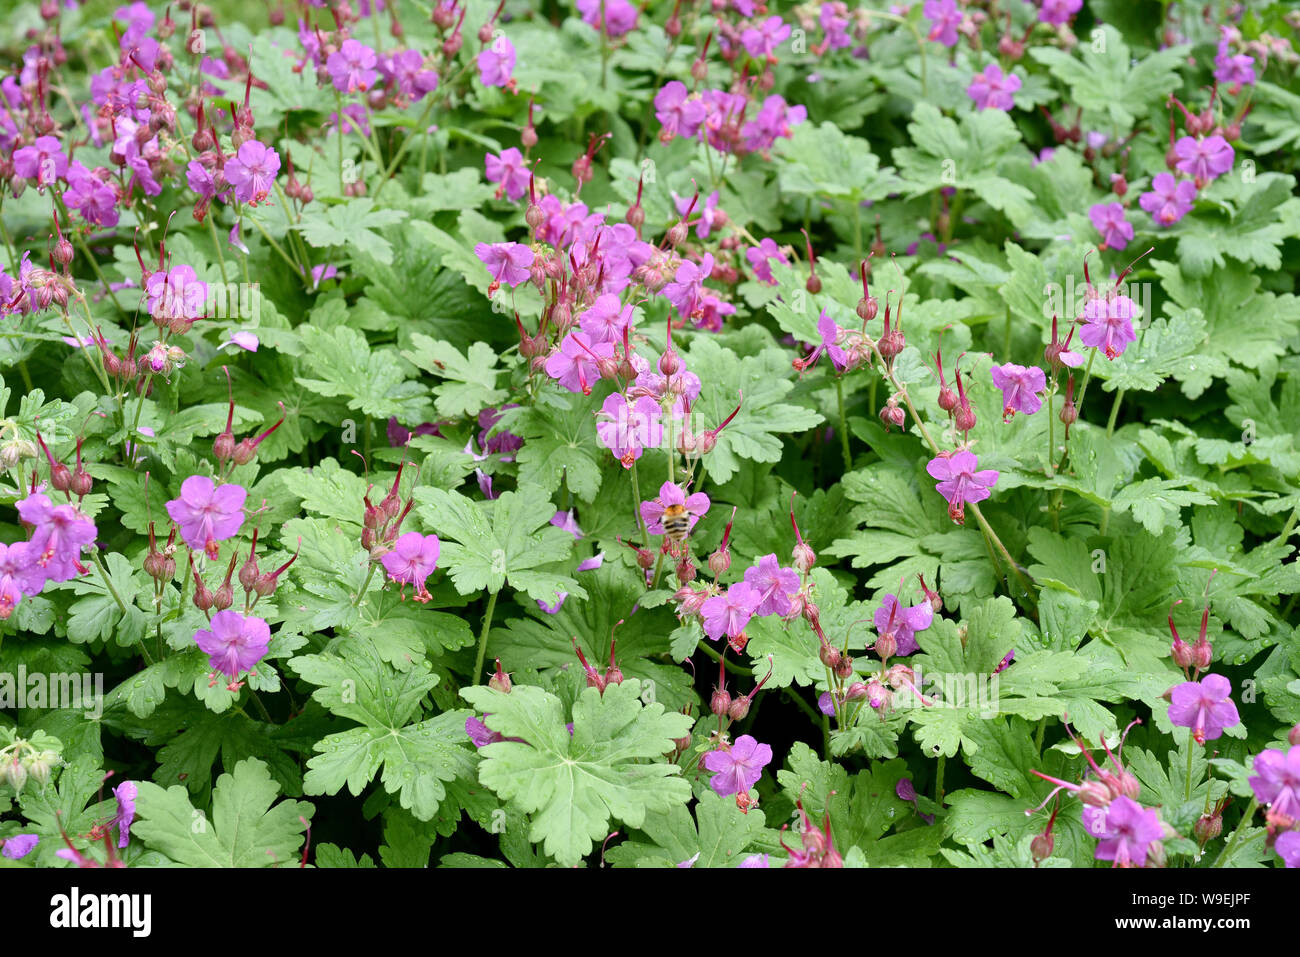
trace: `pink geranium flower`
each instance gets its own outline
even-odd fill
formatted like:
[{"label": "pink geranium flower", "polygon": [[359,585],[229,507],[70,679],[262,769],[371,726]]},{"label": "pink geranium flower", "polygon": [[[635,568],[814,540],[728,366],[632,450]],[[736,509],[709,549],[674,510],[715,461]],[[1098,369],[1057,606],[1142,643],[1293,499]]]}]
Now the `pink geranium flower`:
[{"label": "pink geranium flower", "polygon": [[1185,216],[1191,209],[1197,193],[1196,185],[1189,180],[1176,181],[1171,173],[1165,172],[1156,175],[1152,182],[1152,190],[1139,197],[1139,206],[1151,215],[1156,224],[1165,227],[1175,224]]},{"label": "pink geranium flower", "polygon": [[617,295],[607,293],[598,297],[593,304],[579,315],[579,327],[595,342],[621,343],[631,322],[634,306],[630,303],[624,306]]},{"label": "pink geranium flower", "polygon": [[498,200],[503,195],[514,201],[520,200],[527,191],[532,175],[527,167],[520,151],[514,147],[503,150],[499,156],[489,153],[485,155],[485,170],[487,182],[500,183],[497,193]]},{"label": "pink geranium flower", "polygon": [[1039,367],[1024,367],[1009,362],[1001,366],[992,366],[991,375],[994,385],[1003,392],[1004,421],[1009,421],[1017,411],[1029,415],[1039,410],[1042,404],[1038,394],[1046,388],[1045,372]]},{"label": "pink geranium flower", "polygon": [[722,594],[705,599],[700,610],[703,617],[705,634],[712,640],[717,640],[724,636],[735,638],[741,634],[764,600],[762,592],[752,584],[742,581],[732,585]]},{"label": "pink geranium flower", "polygon": [[48,497],[40,493],[33,493],[15,504],[22,522],[35,527],[23,560],[29,560],[47,581],[56,583],[66,581],[88,570],[79,562],[82,549],[95,541],[97,530],[95,524],[72,504],[55,506]]},{"label": "pink geranium flower", "polygon": [[585,332],[571,331],[562,341],[559,349],[546,360],[545,367],[547,374],[568,391],[589,395],[593,384],[599,380],[601,375],[598,363],[600,359],[612,359],[615,347],[609,343],[592,342]]},{"label": "pink geranium flower", "polygon": [[654,103],[657,118],[663,127],[659,138],[666,142],[676,136],[692,139],[696,137],[707,115],[706,107],[700,98],[691,96],[685,85],[679,81],[673,80],[665,84],[655,96]]},{"label": "pink geranium flower", "polygon": [[762,769],[772,761],[773,753],[769,745],[760,743],[750,735],[742,735],[730,746],[725,745],[703,756],[704,768],[715,773],[709,784],[719,796],[747,793],[755,786],[762,774]]},{"label": "pink geranium flower", "polygon": [[974,102],[978,110],[993,109],[1009,111],[1015,108],[1014,93],[1021,88],[1022,82],[1016,74],[1004,74],[997,63],[990,63],[982,73],[975,74],[966,91]]},{"label": "pink geranium flower", "polygon": [[985,500],[991,495],[990,490],[1000,476],[996,470],[976,471],[978,464],[976,456],[971,452],[963,450],[945,456],[941,455],[931,460],[927,466],[928,475],[938,480],[936,488],[949,504],[948,515],[959,524],[964,524],[964,505]]},{"label": "pink geranium flower", "polygon": [[747,248],[746,257],[750,264],[756,279],[770,285],[776,285],[776,281],[772,273],[770,261],[774,259],[785,265],[789,264],[787,257],[783,254],[775,241],[770,238],[763,238],[758,246]]},{"label": "pink geranium flower", "polygon": [[702,492],[694,493],[688,496],[680,486],[671,482],[666,482],[661,486],[659,495],[656,499],[643,501],[640,507],[642,517],[647,524],[647,532],[652,535],[663,535],[665,530],[660,522],[666,508],[672,505],[683,505],[689,514],[689,529],[693,529],[701,517],[707,513],[711,503],[708,495]]},{"label": "pink geranium flower", "polygon": [[494,292],[502,282],[513,288],[529,279],[531,267],[535,257],[534,251],[528,246],[518,243],[500,243],[494,244],[478,243],[475,247],[476,256],[483,262],[492,278],[492,282],[490,292]]},{"label": "pink geranium flower", "polygon": [[645,447],[658,448],[663,444],[662,407],[653,399],[644,395],[629,403],[621,393],[614,393],[607,397],[597,415],[596,435],[602,444],[612,452],[627,469],[642,456]]},{"label": "pink geranium flower", "polygon": [[933,24],[926,38],[932,41],[936,41],[947,47],[955,46],[958,41],[958,29],[962,20],[962,14],[954,0],[926,0],[922,9],[923,16]]},{"label": "pink geranium flower", "polygon": [[262,618],[246,617],[232,610],[223,610],[213,615],[208,628],[196,631],[195,640],[199,647],[208,657],[214,671],[209,684],[216,684],[215,673],[223,673],[231,679],[227,690],[237,690],[241,683],[236,680],[240,673],[251,669],[267,654],[270,637],[269,626]]},{"label": "pink geranium flower", "polygon": [[1124,352],[1129,344],[1137,339],[1131,322],[1137,316],[1138,307],[1131,298],[1121,295],[1091,297],[1085,304],[1083,318],[1085,323],[1080,331],[1080,338],[1084,345],[1100,349],[1112,360]]},{"label": "pink geranium flower", "polygon": [[1199,744],[1219,738],[1225,729],[1241,723],[1237,709],[1230,697],[1232,684],[1226,677],[1211,673],[1197,682],[1186,682],[1173,688],[1171,692],[1169,718],[1174,725],[1191,729],[1193,739]]},{"label": "pink geranium flower", "polygon": [[773,553],[759,558],[757,565],[745,570],[744,581],[758,589],[761,601],[754,613],[760,617],[771,615],[785,616],[791,612],[791,596],[798,592],[800,585],[800,576],[794,569],[781,567],[777,556]]},{"label": "pink geranium flower", "polygon": [[1123,251],[1134,236],[1134,230],[1132,225],[1126,221],[1124,207],[1119,203],[1098,203],[1090,207],[1089,216],[1093,225],[1102,236],[1103,246]]},{"label": "pink geranium flower", "polygon": [[480,74],[480,80],[485,86],[508,87],[513,83],[512,74],[516,61],[516,51],[507,37],[502,35],[497,37],[479,53],[476,61]]},{"label": "pink geranium flower", "polygon": [[435,534],[423,535],[417,532],[410,532],[398,537],[393,549],[382,557],[381,563],[391,579],[400,585],[411,584],[415,590],[414,600],[421,603],[429,601],[431,597],[425,585],[426,580],[436,567],[440,551],[440,542]]},{"label": "pink geranium flower", "polygon": [[235,189],[237,199],[255,206],[266,200],[272,188],[275,177],[280,168],[280,158],[275,150],[256,140],[250,140],[241,145],[235,157],[227,161],[224,169],[225,177]]},{"label": "pink geranium flower", "polygon": [[1253,767],[1255,774],[1249,778],[1249,783],[1260,804],[1268,807],[1277,814],[1300,820],[1300,746],[1292,746],[1285,754],[1277,749],[1266,749],[1254,758]]},{"label": "pink geranium flower", "polygon": [[1099,841],[1095,854],[1096,860],[1110,860],[1118,867],[1144,866],[1150,844],[1163,838],[1163,830],[1157,810],[1145,808],[1127,796],[1119,795],[1105,808],[1085,807],[1083,815],[1085,829]]},{"label": "pink geranium flower", "polygon": [[1231,170],[1235,154],[1230,144],[1219,134],[1199,140],[1190,136],[1181,137],[1174,145],[1174,153],[1178,160],[1176,168],[1194,179],[1196,187],[1200,189],[1217,177]]},{"label": "pink geranium flower", "polygon": [[326,61],[326,67],[335,88],[342,93],[349,94],[360,91],[365,92],[373,86],[379,75],[375,69],[377,58],[373,49],[354,39],[348,39],[343,42],[338,50],[330,54]]},{"label": "pink geranium flower", "polygon": [[231,538],[238,532],[244,520],[243,506],[247,496],[247,490],[238,484],[225,484],[217,488],[210,477],[194,475],[182,482],[180,497],[166,503],[167,512],[180,529],[183,540],[190,548],[203,551],[214,560],[218,554],[218,542]]},{"label": "pink geranium flower", "polygon": [[896,644],[895,655],[910,655],[918,649],[915,633],[929,628],[933,621],[933,609],[928,600],[918,605],[904,608],[894,594],[887,594],[873,616],[873,623],[879,636],[888,634],[894,637]]}]

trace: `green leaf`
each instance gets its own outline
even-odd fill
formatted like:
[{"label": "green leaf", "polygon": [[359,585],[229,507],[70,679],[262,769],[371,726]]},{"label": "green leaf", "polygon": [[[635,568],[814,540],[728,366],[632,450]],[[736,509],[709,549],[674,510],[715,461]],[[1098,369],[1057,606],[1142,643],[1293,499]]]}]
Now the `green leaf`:
[{"label": "green leaf", "polygon": [[844,134],[834,123],[803,123],[796,127],[791,138],[779,140],[773,152],[777,160],[778,180],[782,193],[841,198],[857,203],[870,199],[880,199],[897,189],[898,183],[891,170],[879,171],[879,162],[867,140]]},{"label": "green leaf", "polygon": [[1191,399],[1198,398],[1215,378],[1221,378],[1228,371],[1228,363],[1223,357],[1206,353],[1210,348],[1208,326],[1200,309],[1190,309],[1145,325],[1138,334],[1138,338],[1117,358],[1094,369],[1094,375],[1106,381],[1105,390],[1156,391],[1170,375],[1181,383],[1184,394]]},{"label": "green leaf", "polygon": [[803,432],[820,424],[825,418],[811,409],[783,401],[794,388],[789,356],[776,347],[765,347],[757,354],[737,359],[736,354],[711,337],[696,337],[692,342],[686,361],[687,366],[703,383],[701,393],[693,408],[696,418],[693,430],[697,435],[720,424],[740,404],[740,412],[717,436],[717,444],[708,457],[708,469],[713,481],[726,482],[738,471],[741,458],[758,462],[779,462],[783,453],[783,434]]},{"label": "green leaf", "polygon": [[310,803],[295,801],[274,802],[280,790],[262,761],[252,758],[238,762],[233,773],[220,776],[214,789],[211,821],[200,811],[192,807],[186,788],[178,785],[165,789],[151,782],[140,782],[132,835],[179,864],[190,867],[265,867],[283,865],[295,861],[314,808]]},{"label": "green leaf", "polygon": [[743,857],[743,853],[765,830],[762,816],[742,812],[731,797],[723,798],[707,790],[701,795],[695,807],[694,819],[685,804],[673,804],[669,810],[648,812],[640,829],[653,841],[654,846],[635,841],[623,843],[604,856],[611,864],[675,866],[692,859],[694,868],[735,867]]},{"label": "green leaf", "polygon": [[298,377],[297,382],[325,396],[347,398],[349,408],[381,421],[395,416],[401,422],[421,422],[427,419],[432,409],[422,384],[408,380],[395,351],[388,349],[372,350],[361,332],[346,326],[338,326],[328,331],[312,326],[304,326],[301,331],[308,350],[301,362],[315,377]]},{"label": "green leaf", "polygon": [[1176,88],[1178,70],[1191,48],[1187,45],[1176,45],[1135,59],[1119,33],[1112,25],[1098,27],[1096,41],[1078,44],[1079,58],[1062,50],[1046,46],[1034,46],[1029,49],[1031,57],[1049,68],[1052,74],[1070,87],[1070,101],[1087,111],[1105,114],[1117,129],[1127,129],[1162,106],[1165,93]]},{"label": "green leaf", "polygon": [[598,442],[590,411],[578,406],[564,410],[539,403],[517,420],[519,425],[513,429],[525,439],[524,444],[515,455],[520,466],[519,481],[521,486],[536,485],[549,494],[557,490],[563,482],[582,502],[594,502],[601,485],[601,462],[608,454]]},{"label": "green leaf", "polygon": [[420,516],[443,537],[440,564],[447,568],[458,592],[465,595],[482,591],[497,592],[507,583],[533,598],[553,604],[561,591],[585,599],[586,592],[573,578],[544,570],[540,567],[567,558],[575,543],[571,534],[549,524],[556,510],[544,490],[532,486],[505,493],[489,502],[476,502],[459,493],[438,488],[422,487],[415,491]]},{"label": "green leaf", "polygon": [[532,816],[529,838],[564,866],[576,865],[608,834],[611,817],[631,827],[642,828],[649,812],[667,813],[674,805],[684,805],[691,796],[690,786],[662,756],[673,750],[672,740],[690,733],[691,718],[664,710],[663,704],[642,705],[640,681],[629,679],[606,688],[603,694],[588,687],[573,705],[573,735],[566,730],[561,700],[535,686],[517,686],[507,695],[481,685],[462,689],[462,695],[479,711],[487,714],[486,725],[508,738],[522,738],[522,742],[504,741],[483,747],[479,776],[482,783]]},{"label": "green leaf", "polygon": [[383,786],[420,820],[431,820],[446,795],[445,783],[472,772],[474,761],[464,729],[467,711],[452,711],[416,724],[407,724],[427,691],[437,683],[437,675],[430,673],[427,665],[397,672],[381,660],[373,649],[354,639],[345,639],[338,654],[300,656],[291,660],[290,667],[317,688],[312,697],[334,713],[358,722],[363,726],[329,735],[316,742],[304,781],[308,794],[336,794],[345,785],[357,796],[383,767]]},{"label": "green leaf", "polygon": [[445,380],[442,385],[434,387],[435,407],[439,416],[445,418],[456,418],[475,415],[484,408],[498,405],[507,395],[506,390],[497,388],[496,383],[500,370],[496,369],[497,353],[491,346],[483,342],[472,342],[466,354],[462,354],[451,343],[439,341],[418,333],[411,337],[412,349],[403,351],[403,356],[417,366]]},{"label": "green leaf", "polygon": [[303,211],[300,221],[292,227],[301,232],[308,243],[314,247],[352,246],[386,265],[393,261],[393,246],[376,231],[406,219],[409,214],[404,210],[387,208],[374,209],[374,200],[368,197],[356,197],[335,205],[314,204]]},{"label": "green leaf", "polygon": [[965,113],[958,122],[942,115],[937,107],[927,102],[918,102],[907,129],[915,146],[895,147],[893,154],[903,180],[910,184],[906,195],[917,196],[947,187],[969,190],[977,197],[999,211],[1021,210],[1034,199],[1029,190],[999,173],[1000,162],[1015,150],[1023,151],[1020,134],[1011,118],[1000,109]]}]

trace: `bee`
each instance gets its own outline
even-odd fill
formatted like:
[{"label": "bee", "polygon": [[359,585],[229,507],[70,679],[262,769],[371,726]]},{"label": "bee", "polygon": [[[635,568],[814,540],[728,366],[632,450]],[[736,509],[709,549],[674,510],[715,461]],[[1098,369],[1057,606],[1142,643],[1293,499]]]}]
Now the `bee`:
[{"label": "bee", "polygon": [[691,522],[691,516],[684,504],[672,504],[665,507],[661,520],[661,524],[664,529],[665,540],[673,546],[679,546],[684,543],[689,534]]}]

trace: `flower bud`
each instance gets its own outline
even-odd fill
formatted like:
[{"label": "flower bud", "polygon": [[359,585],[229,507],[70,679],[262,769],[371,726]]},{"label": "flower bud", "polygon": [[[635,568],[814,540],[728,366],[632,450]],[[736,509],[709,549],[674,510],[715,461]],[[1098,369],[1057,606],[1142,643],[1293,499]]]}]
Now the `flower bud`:
[{"label": "flower bud", "polygon": [[248,592],[252,592],[257,580],[260,576],[260,571],[258,565],[254,556],[250,552],[250,555],[238,572],[238,580],[241,586]]},{"label": "flower bud", "polygon": [[1212,660],[1212,646],[1202,635],[1192,647],[1192,663],[1198,670],[1204,670],[1208,668]]},{"label": "flower bud", "polygon": [[701,84],[706,81],[708,74],[708,67],[703,58],[697,57],[692,63],[690,70],[691,77],[697,84]]},{"label": "flower bud", "polygon": [[952,389],[944,385],[940,390],[938,398],[938,404],[943,411],[950,413],[958,406],[958,397]]},{"label": "flower bud", "polygon": [[669,247],[674,248],[684,242],[687,236],[687,225],[683,222],[679,221],[668,230],[666,237],[666,241]]},{"label": "flower bud", "polygon": [[750,706],[750,700],[748,696],[740,696],[732,701],[727,713],[731,720],[736,721],[743,720],[748,714]]},{"label": "flower bud", "polygon": [[70,481],[70,492],[80,498],[90,493],[93,486],[93,481],[89,473],[78,463],[76,470],[72,473]]},{"label": "flower bud", "polygon": [[531,231],[535,233],[546,221],[546,215],[538,203],[532,202],[527,208],[525,214],[525,220]]},{"label": "flower bud", "polygon": [[819,653],[819,657],[822,663],[827,667],[833,670],[838,667],[842,656],[839,650],[832,645],[827,643],[820,646]]},{"label": "flower bud", "polygon": [[892,362],[906,347],[905,337],[901,329],[895,327],[888,330],[877,343],[877,347],[882,357],[888,362]]},{"label": "flower bud", "polygon": [[1059,418],[1067,427],[1077,421],[1078,415],[1077,407],[1071,396],[1068,396],[1060,411]]},{"label": "flower bud", "polygon": [[854,681],[848,688],[845,693],[845,701],[852,701],[860,700],[866,697],[868,693],[868,689],[866,684],[860,681]]},{"label": "flower bud", "polygon": [[16,792],[20,793],[28,777],[28,771],[16,756],[12,761],[6,762],[0,772],[0,784],[6,779]]},{"label": "flower bud", "polygon": [[236,444],[232,431],[225,431],[216,436],[213,442],[213,453],[218,462],[223,464],[233,456]]},{"label": "flower bud", "polygon": [[1192,664],[1193,656],[1192,648],[1182,638],[1175,638],[1172,644],[1171,652],[1174,663],[1180,668],[1185,669],[1189,668]]},{"label": "flower bud", "polygon": [[697,573],[696,567],[688,556],[677,563],[675,571],[677,579],[681,585],[685,585],[695,580]]},{"label": "flower bud", "polygon": [[215,601],[215,597],[208,589],[196,570],[193,573],[195,584],[195,592],[193,598],[194,605],[202,611],[207,611],[211,609]]},{"label": "flower bud", "polygon": [[719,549],[710,554],[708,561],[708,567],[712,575],[716,578],[724,574],[729,570],[731,563],[731,558],[729,549]]},{"label": "flower bud", "polygon": [[816,556],[812,549],[806,543],[800,542],[792,549],[792,566],[802,574],[808,574],[816,562]]},{"label": "flower bud", "polygon": [[1300,746],[1300,722],[1288,732],[1288,742],[1293,746]]},{"label": "flower bud", "polygon": [[1125,177],[1119,173],[1111,174],[1110,180],[1112,190],[1117,197],[1123,197],[1126,195],[1128,186]]},{"label": "flower bud", "polygon": [[878,637],[874,647],[877,654],[881,658],[882,662],[895,655],[897,651],[897,640],[895,636],[892,632],[886,632]]},{"label": "flower bud", "polygon": [[888,433],[890,425],[901,428],[905,425],[905,413],[903,408],[898,405],[896,397],[890,397],[879,413]]},{"label": "flower bud", "polygon": [[831,668],[836,677],[843,679],[849,678],[854,674],[853,667],[853,660],[851,656],[841,653],[840,659],[836,665]]},{"label": "flower bud", "polygon": [[973,409],[967,404],[959,407],[954,414],[954,423],[957,430],[964,432],[968,432],[974,429],[976,424],[976,415]]},{"label": "flower bud", "polygon": [[629,208],[624,220],[635,229],[639,231],[644,224],[645,220],[645,213],[643,207],[638,204]]},{"label": "flower bud", "polygon": [[712,713],[717,716],[722,716],[728,714],[732,704],[732,700],[728,691],[724,688],[715,688],[712,695],[710,703],[710,708]]},{"label": "flower bud", "polygon": [[809,277],[805,284],[806,290],[811,294],[819,294],[822,288],[822,283],[818,276],[813,272]]},{"label": "flower bud", "polygon": [[1111,791],[1102,782],[1094,780],[1083,781],[1077,791],[1077,795],[1084,805],[1103,808],[1108,806],[1112,799]]},{"label": "flower bud", "polygon": [[1223,821],[1220,813],[1203,814],[1194,824],[1193,833],[1196,840],[1203,845],[1210,840],[1218,837],[1222,832]]},{"label": "flower bud", "polygon": [[1036,835],[1032,840],[1030,845],[1031,853],[1035,862],[1038,863],[1051,856],[1054,848],[1054,836],[1049,832]]}]

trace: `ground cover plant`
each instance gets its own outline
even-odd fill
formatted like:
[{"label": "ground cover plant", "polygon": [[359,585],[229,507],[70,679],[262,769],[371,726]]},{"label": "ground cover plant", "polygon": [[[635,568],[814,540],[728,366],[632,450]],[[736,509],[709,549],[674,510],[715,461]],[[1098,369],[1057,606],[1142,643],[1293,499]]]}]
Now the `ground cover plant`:
[{"label": "ground cover plant", "polygon": [[938,0],[875,9],[838,2],[417,0],[127,5],[46,1],[7,14],[0,102],[0,524],[0,860],[9,866],[1300,867],[1300,580],[1293,557],[1300,506],[1300,211],[1293,156],[1300,145],[1299,14],[1284,3]]}]

